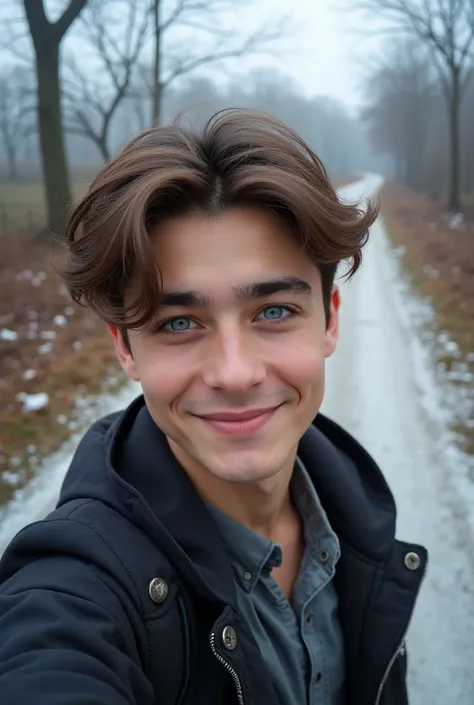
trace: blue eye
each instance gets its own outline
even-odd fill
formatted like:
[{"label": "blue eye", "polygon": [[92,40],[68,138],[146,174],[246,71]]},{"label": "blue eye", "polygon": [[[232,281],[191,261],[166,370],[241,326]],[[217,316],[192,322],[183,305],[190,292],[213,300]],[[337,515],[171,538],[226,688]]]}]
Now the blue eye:
[{"label": "blue eye", "polygon": [[179,333],[186,332],[193,329],[197,327],[196,322],[191,319],[187,317],[178,317],[168,321],[162,326],[162,330],[173,333]]},{"label": "blue eye", "polygon": [[292,315],[293,311],[288,308],[290,307],[273,305],[265,308],[261,311],[258,317],[262,320],[275,321],[279,321],[288,317]]}]

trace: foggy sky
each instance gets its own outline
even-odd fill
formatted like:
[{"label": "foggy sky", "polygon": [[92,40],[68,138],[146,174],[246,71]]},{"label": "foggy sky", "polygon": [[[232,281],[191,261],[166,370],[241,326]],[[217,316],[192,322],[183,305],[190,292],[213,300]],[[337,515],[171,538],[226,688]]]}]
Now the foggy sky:
[{"label": "foggy sky", "polygon": [[[274,67],[289,74],[297,83],[306,97],[325,95],[340,99],[354,114],[364,100],[364,80],[367,75],[367,63],[374,52],[383,49],[383,40],[377,40],[361,33],[362,17],[351,9],[351,0],[260,0],[235,0],[235,15],[232,20],[237,33],[247,31],[279,16],[290,16],[296,26],[282,42],[281,50],[275,56],[257,55],[226,62],[224,70],[221,64],[211,68],[204,68],[198,73],[210,74],[219,84],[226,76],[238,74],[244,81],[246,71],[259,67]],[[20,3],[12,0],[0,0],[0,20],[13,15],[18,16],[23,14]],[[46,9],[51,19],[55,19],[69,0],[46,0]],[[74,49],[76,42],[76,25],[66,39],[65,45]],[[173,0],[163,6],[175,4]]]},{"label": "foggy sky", "polygon": [[261,56],[240,60],[239,73],[245,73],[246,67],[275,66],[289,74],[301,87],[306,96],[325,95],[339,99],[354,113],[364,100],[364,80],[367,76],[367,65],[371,57],[380,53],[384,41],[363,31],[364,17],[350,10],[350,0],[290,0],[254,0],[251,13],[246,17],[253,17],[256,25],[278,15],[291,15],[296,25],[295,29],[284,43],[284,49],[279,58]]}]

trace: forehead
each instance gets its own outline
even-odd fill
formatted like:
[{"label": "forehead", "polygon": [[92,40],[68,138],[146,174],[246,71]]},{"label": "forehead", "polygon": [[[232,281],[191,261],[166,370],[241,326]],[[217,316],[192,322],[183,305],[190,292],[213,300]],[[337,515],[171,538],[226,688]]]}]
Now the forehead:
[{"label": "forehead", "polygon": [[152,233],[154,251],[162,274],[164,287],[184,286],[197,289],[230,288],[240,283],[274,277],[293,276],[304,278],[313,285],[319,280],[319,270],[302,248],[297,235],[286,222],[262,210],[247,208],[233,208],[216,215],[194,213],[172,218],[159,224]]}]

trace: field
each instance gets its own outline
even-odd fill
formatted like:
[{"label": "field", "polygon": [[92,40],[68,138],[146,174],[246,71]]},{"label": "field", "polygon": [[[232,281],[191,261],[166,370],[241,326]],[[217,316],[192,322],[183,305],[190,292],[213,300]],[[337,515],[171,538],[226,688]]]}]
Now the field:
[{"label": "field", "polygon": [[[23,237],[30,237],[43,227],[45,220],[45,212],[43,188],[42,182],[36,183],[21,183],[17,184],[5,183],[0,183],[0,238],[10,236],[13,232]],[[77,181],[72,185],[74,198],[80,198],[85,192],[87,188],[87,181]]]}]

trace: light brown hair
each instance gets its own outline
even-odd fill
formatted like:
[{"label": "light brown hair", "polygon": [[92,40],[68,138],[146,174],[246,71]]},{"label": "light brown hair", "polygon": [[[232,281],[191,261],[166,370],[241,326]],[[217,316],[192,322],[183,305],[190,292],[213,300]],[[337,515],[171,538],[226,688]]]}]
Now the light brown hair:
[{"label": "light brown hair", "polygon": [[[348,276],[352,276],[359,268],[369,229],[377,214],[377,207],[369,201],[365,209],[340,201],[321,162],[308,145],[289,128],[272,116],[248,110],[227,109],[216,113],[201,130],[185,129],[177,119],[172,125],[150,128],[138,134],[98,174],[86,195],[73,211],[67,230],[68,257],[61,272],[72,298],[78,303],[89,306],[105,321],[122,329],[139,328],[151,322],[159,305],[161,284],[159,265],[154,256],[150,234],[151,230],[159,236],[159,222],[171,217],[195,211],[216,214],[231,206],[250,206],[265,209],[289,222],[306,251],[320,269],[326,314],[338,263],[349,260]],[[129,290],[133,276],[133,291]]]}]

